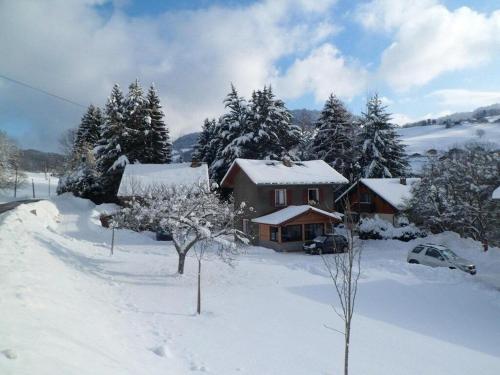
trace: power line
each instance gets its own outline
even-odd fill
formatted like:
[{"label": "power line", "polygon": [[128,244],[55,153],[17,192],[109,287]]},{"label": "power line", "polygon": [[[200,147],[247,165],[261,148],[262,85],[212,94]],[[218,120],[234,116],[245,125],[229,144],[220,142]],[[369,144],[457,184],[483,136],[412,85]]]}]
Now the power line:
[{"label": "power line", "polygon": [[79,107],[86,108],[86,106],[66,98],[60,96],[49,92],[31,85],[17,80],[6,76],[1,74],[0,73],[0,78],[4,78],[3,79],[22,86],[55,98],[66,102]]}]

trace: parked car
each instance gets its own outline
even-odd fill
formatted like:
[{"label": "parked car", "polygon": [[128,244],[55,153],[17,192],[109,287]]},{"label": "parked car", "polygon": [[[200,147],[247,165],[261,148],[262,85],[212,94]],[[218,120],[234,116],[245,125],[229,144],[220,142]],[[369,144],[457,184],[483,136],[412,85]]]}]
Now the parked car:
[{"label": "parked car", "polygon": [[332,253],[341,253],[347,250],[348,243],[347,238],[341,235],[330,234],[326,234],[315,238],[311,241],[306,241],[303,246],[304,251],[309,254],[314,255]]},{"label": "parked car", "polygon": [[444,246],[433,244],[424,244],[417,246],[408,253],[407,260],[410,263],[427,265],[433,267],[448,267],[452,269],[459,269],[472,275],[476,275],[476,267],[472,262],[457,255],[451,250]]},{"label": "parked car", "polygon": [[172,241],[172,235],[169,230],[163,229],[161,229],[156,232],[156,241]]}]

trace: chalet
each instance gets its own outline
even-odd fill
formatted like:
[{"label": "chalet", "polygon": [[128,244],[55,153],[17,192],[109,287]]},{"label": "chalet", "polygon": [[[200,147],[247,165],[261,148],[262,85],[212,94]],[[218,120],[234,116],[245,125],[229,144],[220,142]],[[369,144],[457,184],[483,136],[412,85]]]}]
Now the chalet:
[{"label": "chalet", "polygon": [[299,162],[267,160],[236,159],[231,166],[221,182],[221,187],[231,189],[233,193],[235,206],[239,206],[244,201],[251,209],[238,222],[239,228],[253,237],[253,243],[280,251],[294,251],[301,250],[304,241],[332,231],[332,224],[342,222],[341,214],[334,212],[335,191],[342,185],[349,181],[322,160],[303,161]]},{"label": "chalet", "polygon": [[160,186],[170,187],[179,186],[202,186],[208,188],[209,184],[208,168],[205,163],[173,163],[171,164],[129,164],[125,167],[120,184],[117,195],[119,199],[124,200],[133,197],[141,196],[146,192],[152,188]]},{"label": "chalet", "polygon": [[364,178],[353,184],[341,195],[336,200],[336,208],[342,211],[346,211],[345,202],[347,197],[349,202],[350,212],[344,212],[350,214],[356,222],[360,218],[378,216],[396,226],[400,223],[398,219],[407,207],[407,203],[412,196],[411,192],[412,186],[421,180],[418,178],[409,178],[401,177],[399,178]]}]

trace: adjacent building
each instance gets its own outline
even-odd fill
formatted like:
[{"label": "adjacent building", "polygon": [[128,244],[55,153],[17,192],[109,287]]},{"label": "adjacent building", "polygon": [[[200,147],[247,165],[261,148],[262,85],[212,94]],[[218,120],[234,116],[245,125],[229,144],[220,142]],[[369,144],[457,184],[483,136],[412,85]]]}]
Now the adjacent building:
[{"label": "adjacent building", "polygon": [[173,163],[171,164],[129,164],[125,167],[120,184],[117,195],[122,200],[126,200],[132,197],[140,197],[152,189],[160,187],[171,187],[188,186],[208,188],[209,184],[208,166],[204,163]]},{"label": "adjacent building", "polygon": [[[408,203],[412,196],[412,186],[421,180],[418,178],[409,178],[402,177],[398,178],[363,178],[358,181],[349,187],[343,194],[336,198],[336,208],[352,217],[356,223],[360,218],[378,216],[396,226],[400,224],[400,219],[408,206]],[[346,208],[346,201],[350,204]]]},{"label": "adjacent building", "polygon": [[342,215],[334,211],[335,196],[340,187],[348,183],[348,180],[325,162],[321,160],[295,162],[289,161],[236,159],[232,164],[221,183],[221,188],[232,189],[235,206],[239,206],[243,201],[249,208],[238,222],[239,228],[251,236],[254,244],[272,248],[279,251],[294,251],[301,250],[303,242],[325,233],[332,232],[332,226],[342,221]]}]

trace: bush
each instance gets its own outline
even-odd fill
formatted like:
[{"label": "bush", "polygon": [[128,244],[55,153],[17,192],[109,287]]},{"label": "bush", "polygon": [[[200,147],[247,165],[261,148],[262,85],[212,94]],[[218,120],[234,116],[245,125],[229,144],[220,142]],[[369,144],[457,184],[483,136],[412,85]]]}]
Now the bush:
[{"label": "bush", "polygon": [[422,231],[413,224],[399,227],[395,227],[390,223],[376,216],[373,218],[366,218],[362,219],[358,227],[360,239],[377,239],[375,240],[384,239],[395,239],[407,242],[414,239],[427,236],[426,232]]}]

